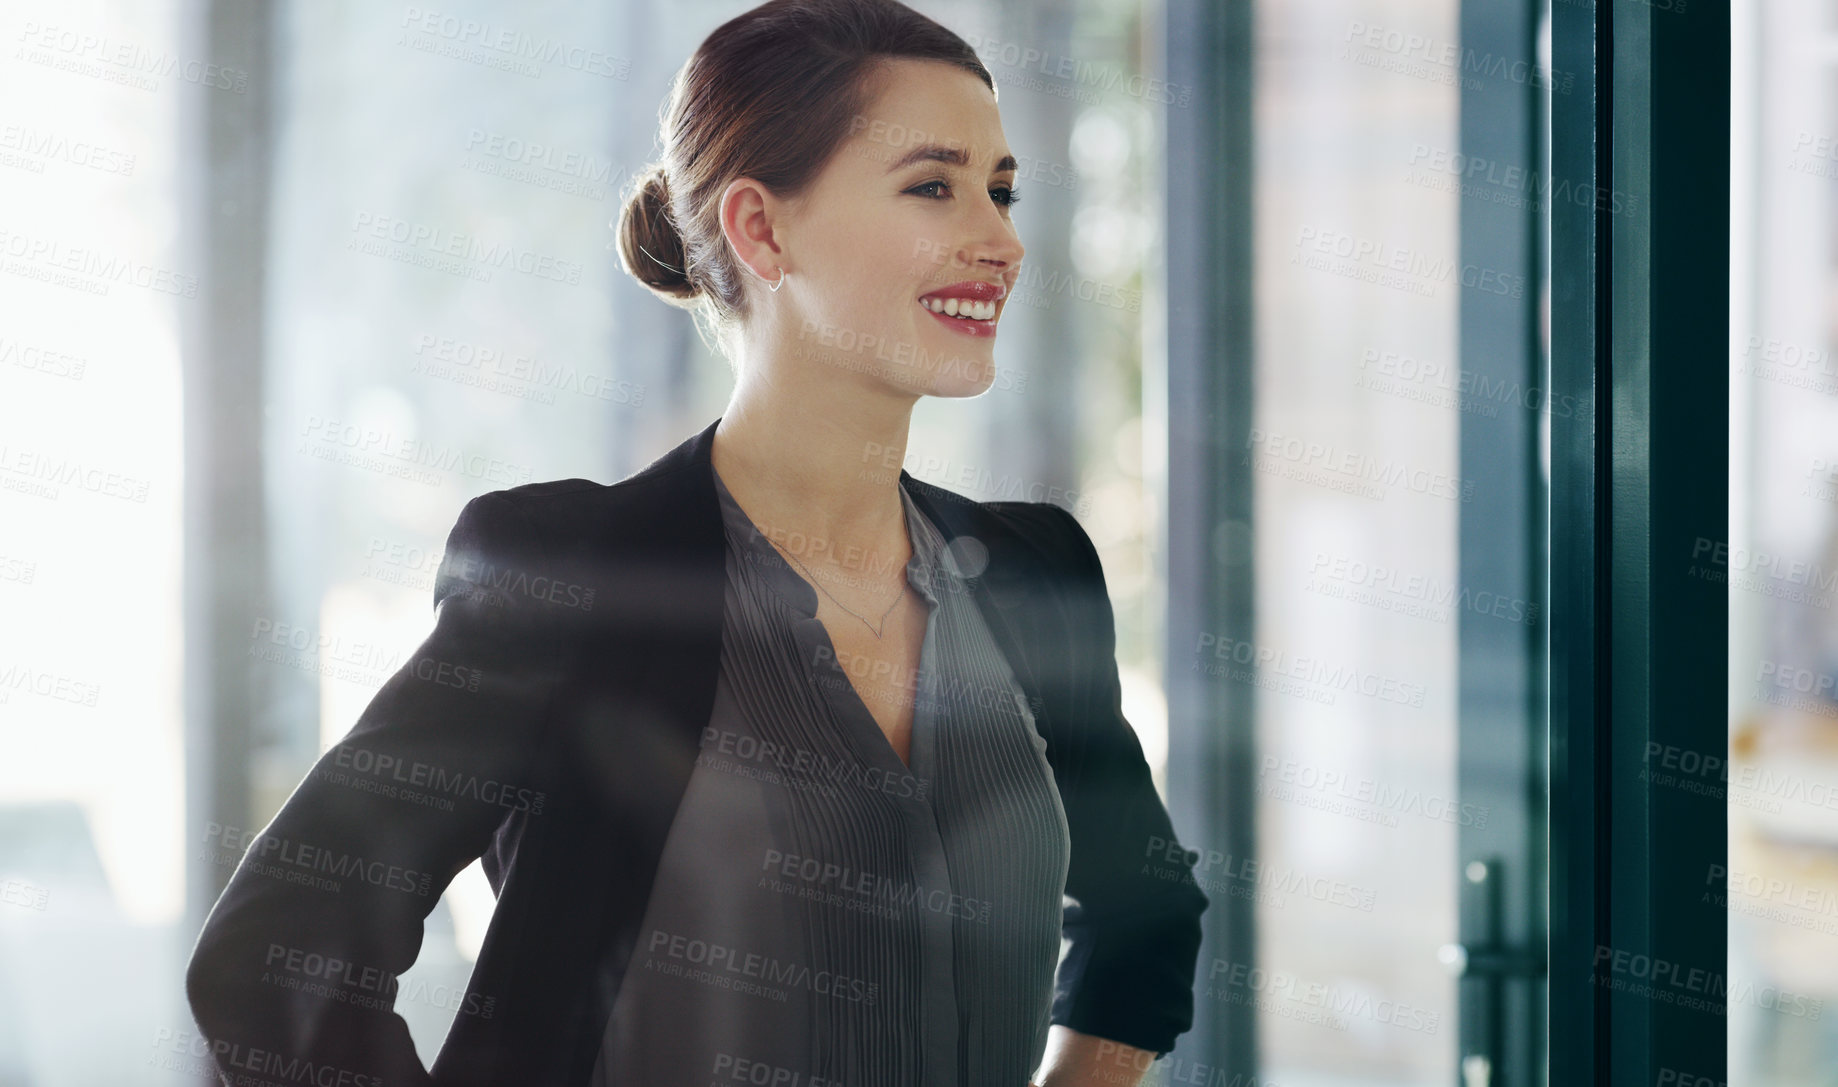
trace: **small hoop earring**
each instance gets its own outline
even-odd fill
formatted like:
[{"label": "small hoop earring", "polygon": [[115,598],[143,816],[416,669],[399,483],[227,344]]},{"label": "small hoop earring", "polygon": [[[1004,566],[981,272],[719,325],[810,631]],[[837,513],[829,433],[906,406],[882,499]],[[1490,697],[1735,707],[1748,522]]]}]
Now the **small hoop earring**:
[{"label": "small hoop earring", "polygon": [[786,273],[785,269],[781,268],[781,273],[778,282],[769,288],[772,292],[776,293],[783,284]]}]

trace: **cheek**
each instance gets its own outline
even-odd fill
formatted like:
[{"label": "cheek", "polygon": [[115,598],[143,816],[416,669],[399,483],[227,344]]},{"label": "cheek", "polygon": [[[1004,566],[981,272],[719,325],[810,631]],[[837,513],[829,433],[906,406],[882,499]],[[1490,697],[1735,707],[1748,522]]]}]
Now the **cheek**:
[{"label": "cheek", "polygon": [[830,234],[829,242],[814,260],[822,260],[821,312],[813,320],[891,334],[893,327],[910,328],[927,319],[916,302],[919,295],[963,277],[951,277],[946,245],[927,229],[922,217],[897,210],[882,215],[855,220]]},{"label": "cheek", "polygon": [[885,312],[889,301],[897,297],[915,297],[922,292],[909,289],[913,281],[906,278],[902,261],[891,254],[899,252],[898,243],[879,232],[858,237],[828,256],[823,277],[825,281],[824,305],[846,307],[853,314],[866,318]]},{"label": "cheek", "polygon": [[920,285],[916,295],[966,278],[962,266],[954,267],[950,245],[942,236],[917,232],[906,235],[901,250],[904,264],[913,282]]},{"label": "cheek", "polygon": [[964,277],[951,275],[951,244],[932,217],[908,210],[897,209],[876,221],[863,224],[855,251],[855,258],[864,274],[891,284],[900,296],[909,300],[927,291]]}]

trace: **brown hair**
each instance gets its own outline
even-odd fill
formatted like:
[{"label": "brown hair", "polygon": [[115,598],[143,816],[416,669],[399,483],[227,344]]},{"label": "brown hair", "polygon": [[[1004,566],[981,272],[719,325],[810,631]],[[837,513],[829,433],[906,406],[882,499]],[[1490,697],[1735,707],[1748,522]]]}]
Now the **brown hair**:
[{"label": "brown hair", "polygon": [[720,228],[717,199],[735,177],[752,177],[777,196],[792,200],[807,189],[849,135],[876,88],[873,79],[885,58],[931,59],[953,64],[975,75],[994,92],[996,84],[969,44],[949,29],[897,0],[770,0],[715,28],[676,75],[662,124],[663,156],[638,176],[618,221],[618,246],[624,268],[666,302],[687,309],[710,312],[719,330],[730,331],[748,314],[742,279],[752,274],[737,261]]}]

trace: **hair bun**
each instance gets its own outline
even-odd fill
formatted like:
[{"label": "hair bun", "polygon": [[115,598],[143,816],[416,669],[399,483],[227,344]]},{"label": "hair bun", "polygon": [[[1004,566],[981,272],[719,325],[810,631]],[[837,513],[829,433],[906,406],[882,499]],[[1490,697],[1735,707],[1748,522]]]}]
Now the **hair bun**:
[{"label": "hair bun", "polygon": [[683,241],[673,221],[667,175],[662,165],[653,165],[639,178],[637,186],[625,203],[619,225],[619,250],[625,270],[648,287],[668,299],[691,300],[699,295],[700,289],[689,281],[686,271]]}]

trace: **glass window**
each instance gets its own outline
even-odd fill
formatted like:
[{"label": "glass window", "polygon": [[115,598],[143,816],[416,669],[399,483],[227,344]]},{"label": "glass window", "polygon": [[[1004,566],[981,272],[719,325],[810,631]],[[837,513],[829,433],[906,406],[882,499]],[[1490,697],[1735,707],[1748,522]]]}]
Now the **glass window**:
[{"label": "glass window", "polygon": [[1255,5],[1255,423],[1245,453],[1255,470],[1256,648],[1262,654],[1256,735],[1258,800],[1257,971],[1230,968],[1202,982],[1212,999],[1256,1003],[1262,1076],[1286,1086],[1455,1082],[1456,982],[1438,961],[1438,949],[1456,941],[1457,823],[1442,817],[1460,806],[1456,754],[1458,624],[1473,620],[1458,603],[1459,427],[1485,424],[1453,386],[1460,367],[1459,191],[1446,162],[1457,152],[1461,83],[1438,49],[1457,40],[1456,2],[1363,5],[1275,0]]},{"label": "glass window", "polygon": [[185,828],[181,539],[184,491],[179,329],[196,302],[202,269],[177,244],[180,112],[203,96],[236,92],[191,80],[173,3],[12,4],[0,21],[6,44],[0,67],[0,1081],[49,1085],[146,1082],[161,1056],[158,1033],[189,1022],[180,985],[186,857],[197,845]]},{"label": "glass window", "polygon": [[1730,540],[1707,542],[1693,560],[1704,576],[1729,583],[1730,747],[1724,764],[1668,767],[1682,784],[1728,791],[1729,993],[1755,993],[1754,999],[1729,999],[1729,1083],[1762,1085],[1828,1084],[1838,1063],[1838,1035],[1828,1005],[1838,994],[1838,691],[1838,365],[1838,310],[1833,289],[1838,283],[1838,209],[1837,6],[1824,2],[1751,3],[1732,6]]}]

